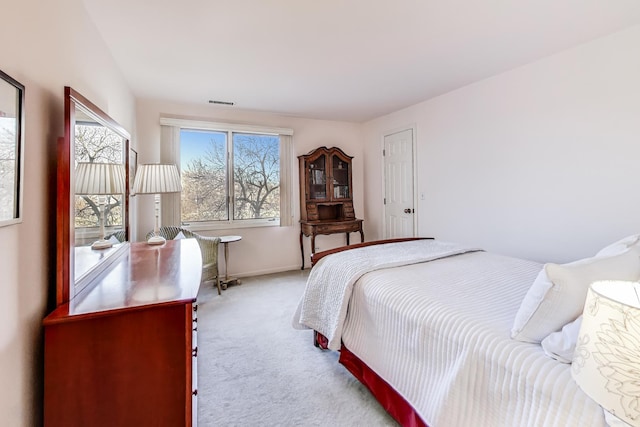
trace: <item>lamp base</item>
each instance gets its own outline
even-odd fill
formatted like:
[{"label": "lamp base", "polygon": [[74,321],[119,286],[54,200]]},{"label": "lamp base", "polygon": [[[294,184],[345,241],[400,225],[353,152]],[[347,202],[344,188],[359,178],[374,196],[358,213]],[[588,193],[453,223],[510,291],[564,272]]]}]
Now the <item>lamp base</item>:
[{"label": "lamp base", "polygon": [[91,248],[95,250],[99,250],[113,247],[113,243],[107,240],[101,239],[96,241],[91,245]]},{"label": "lamp base", "polygon": [[164,237],[156,235],[153,236],[147,240],[147,244],[152,245],[160,245],[165,243],[166,241],[166,239]]}]

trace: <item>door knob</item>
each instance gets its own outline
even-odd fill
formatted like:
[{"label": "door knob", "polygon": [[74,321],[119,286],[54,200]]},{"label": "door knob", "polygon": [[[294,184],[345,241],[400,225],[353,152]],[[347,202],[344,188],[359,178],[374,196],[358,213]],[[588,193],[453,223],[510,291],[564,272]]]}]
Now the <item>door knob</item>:
[{"label": "door knob", "polygon": [[410,208],[406,208],[405,210],[404,208],[404,213],[411,213],[411,209]]}]

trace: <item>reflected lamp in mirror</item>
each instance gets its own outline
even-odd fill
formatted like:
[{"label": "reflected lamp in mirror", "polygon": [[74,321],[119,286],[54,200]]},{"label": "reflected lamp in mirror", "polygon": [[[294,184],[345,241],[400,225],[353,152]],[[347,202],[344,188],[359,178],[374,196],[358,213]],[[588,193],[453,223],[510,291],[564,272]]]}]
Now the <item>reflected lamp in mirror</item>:
[{"label": "reflected lamp in mirror", "polygon": [[588,291],[583,315],[583,319],[572,363],[572,376],[585,393],[604,408],[607,423],[611,426],[640,426],[640,283],[621,281],[598,281],[591,284]]},{"label": "reflected lamp in mirror", "polygon": [[79,162],[75,171],[75,193],[78,195],[98,195],[99,219],[99,239],[91,245],[92,249],[105,249],[113,246],[113,243],[105,239],[105,211],[107,196],[125,193],[126,183],[125,170],[124,165],[112,163],[97,163]]},{"label": "reflected lamp in mirror", "polygon": [[155,222],[154,235],[146,242],[149,244],[163,244],[167,240],[158,234],[159,228],[159,220],[160,194],[167,193],[181,192],[182,190],[180,175],[176,165],[172,164],[140,164],[137,169],[133,189],[134,194],[155,194]]}]

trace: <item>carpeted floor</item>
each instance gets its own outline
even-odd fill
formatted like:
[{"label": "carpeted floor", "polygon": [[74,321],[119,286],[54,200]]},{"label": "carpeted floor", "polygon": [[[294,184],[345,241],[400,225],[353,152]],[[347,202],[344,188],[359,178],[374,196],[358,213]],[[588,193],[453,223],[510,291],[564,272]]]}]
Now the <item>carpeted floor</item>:
[{"label": "carpeted floor", "polygon": [[312,343],[312,332],[292,329],[291,320],[303,291],[308,274],[307,270],[282,273],[242,279],[242,285],[230,286],[220,297],[211,286],[202,285],[198,299],[198,422],[201,426],[397,426],[396,422],[388,415],[369,393],[337,360],[338,353],[317,350]]}]

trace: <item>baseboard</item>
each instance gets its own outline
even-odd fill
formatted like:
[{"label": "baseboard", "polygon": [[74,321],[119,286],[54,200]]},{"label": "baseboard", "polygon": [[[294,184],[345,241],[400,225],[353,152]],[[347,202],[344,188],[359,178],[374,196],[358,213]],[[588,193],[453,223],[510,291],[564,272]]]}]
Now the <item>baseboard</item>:
[{"label": "baseboard", "polygon": [[278,267],[269,269],[257,270],[252,271],[248,272],[238,273],[230,273],[230,276],[239,278],[256,276],[277,273],[286,272],[296,270],[300,271],[300,264],[295,265]]}]

